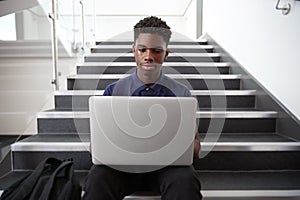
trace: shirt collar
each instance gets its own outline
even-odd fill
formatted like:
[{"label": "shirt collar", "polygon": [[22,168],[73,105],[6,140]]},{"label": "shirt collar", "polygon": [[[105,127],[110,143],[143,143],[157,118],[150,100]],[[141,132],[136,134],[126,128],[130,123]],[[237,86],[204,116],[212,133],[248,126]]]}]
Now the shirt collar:
[{"label": "shirt collar", "polygon": [[159,85],[163,85],[164,81],[164,78],[165,76],[161,70],[161,72],[160,76],[156,82],[150,86],[145,85],[142,81],[138,78],[136,70],[135,71],[132,76],[133,79],[135,84],[135,88],[138,88],[142,86],[149,87],[153,89],[153,88],[158,86]]}]

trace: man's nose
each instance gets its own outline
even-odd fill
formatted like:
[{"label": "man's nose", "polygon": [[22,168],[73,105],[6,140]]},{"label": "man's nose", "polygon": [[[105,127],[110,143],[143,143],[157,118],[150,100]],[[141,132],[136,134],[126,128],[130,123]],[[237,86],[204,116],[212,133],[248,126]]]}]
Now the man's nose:
[{"label": "man's nose", "polygon": [[154,61],[153,60],[153,54],[152,49],[148,49],[145,51],[145,55],[144,60],[150,62]]}]

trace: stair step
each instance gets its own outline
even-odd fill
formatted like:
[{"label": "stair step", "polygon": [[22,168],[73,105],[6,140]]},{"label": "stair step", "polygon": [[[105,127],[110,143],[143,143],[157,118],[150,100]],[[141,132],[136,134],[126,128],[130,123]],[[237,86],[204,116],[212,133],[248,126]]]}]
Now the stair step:
[{"label": "stair step", "polygon": [[[169,45],[207,45],[208,41],[205,39],[200,39],[202,40],[194,41],[179,41],[171,40],[169,43]],[[132,45],[133,43],[133,41],[98,41],[97,40],[96,45]]]},{"label": "stair step", "polygon": [[[213,151],[282,151],[300,151],[300,142],[278,134],[274,133],[260,134],[262,133],[226,133],[222,134],[210,133],[205,134],[200,134],[201,146],[202,151],[207,151],[207,149],[213,146],[214,147]],[[12,150],[15,151],[83,151],[89,151],[90,139],[90,135],[88,134],[38,134],[13,144],[12,145]],[[218,137],[218,141],[215,143],[208,141]]]},{"label": "stair step", "polygon": [[[196,117],[200,119],[199,122],[198,131],[201,133],[212,132],[274,132],[276,122],[277,112],[271,111],[200,111],[202,110],[196,112]],[[38,133],[62,133],[66,132],[71,133],[90,133],[89,112],[81,111],[51,111],[49,112],[44,112],[38,113],[37,117],[38,123]]]},{"label": "stair step", "polygon": [[[230,200],[235,199],[262,200],[270,199],[274,200],[285,199],[296,199],[300,197],[300,191],[299,187],[300,173],[299,171],[282,171],[276,172],[272,171],[236,172],[204,172],[198,171],[202,185],[201,193],[205,199],[209,199]],[[0,194],[7,186],[12,184],[16,180],[26,175],[29,172],[12,172],[0,179]],[[161,199],[158,194],[151,192],[141,192],[141,191],[125,197],[126,200],[148,200]],[[81,186],[83,186],[87,172],[81,172],[75,171],[75,179],[79,181]]]},{"label": "stair step", "polygon": [[[200,159],[195,159],[194,165],[198,170],[257,170],[300,169],[300,142],[292,140],[283,136],[275,134],[238,134],[222,134],[216,143],[206,142],[207,138],[200,137],[203,153],[206,153],[205,157]],[[67,134],[63,135],[59,134],[44,134],[33,136],[11,145],[14,163],[13,170],[33,169],[39,162],[47,157],[53,156],[63,159],[73,157],[76,169],[87,170],[91,167],[91,156],[89,152],[90,140],[89,134]],[[261,142],[252,142],[254,141],[263,141]],[[209,148],[210,152],[206,152]]]},{"label": "stair step", "polygon": [[[28,170],[24,171],[12,171],[6,175],[0,178],[0,197],[2,193],[7,187],[8,187],[16,181],[27,175],[30,171],[31,170]],[[85,177],[87,176],[88,172],[86,171],[75,171],[73,178],[74,181],[79,183],[82,187],[83,186],[85,181]]]},{"label": "stair step", "polygon": [[[190,90],[191,94],[194,96],[208,96],[206,95],[215,96],[220,96],[224,95],[229,96],[237,96],[254,95],[258,94],[257,90]],[[64,90],[66,91],[61,90],[60,91],[56,91],[55,90],[54,95],[59,96],[94,96],[92,95],[102,96],[104,90]]]},{"label": "stair step", "polygon": [[[191,90],[191,94],[197,98],[199,107],[202,108],[218,107],[235,108],[254,108],[255,104],[255,95],[257,94],[256,90],[220,90],[222,91],[216,90]],[[97,91],[89,90],[70,90],[66,91],[56,91],[54,95],[55,95],[55,109],[58,110],[88,110],[88,100],[90,96],[102,96],[104,90],[95,90]]]},{"label": "stair step", "polygon": [[[168,56],[167,60],[164,62],[220,62],[220,56],[222,56],[218,53],[170,53]],[[84,57],[84,61],[87,62],[135,62],[135,59],[133,53],[91,53],[93,54],[85,55]]]},{"label": "stair step", "polygon": [[[200,45],[192,44],[190,45],[168,45],[168,47],[170,50],[170,52],[195,53],[206,53],[212,53],[214,48],[212,45]],[[100,45],[102,44],[91,47],[91,52],[94,53],[125,53],[132,52],[132,44],[130,45]]]},{"label": "stair step", "polygon": [[[164,74],[167,76],[174,79],[235,79],[242,78],[243,76],[239,74],[222,75],[204,74]],[[80,75],[69,75],[68,78],[73,79],[115,79],[119,79],[124,78],[130,75],[131,74],[103,74],[99,75],[95,74],[90,74],[84,75],[78,74]]]},{"label": "stair step", "polygon": [[[228,74],[229,72],[230,63],[218,62],[192,62],[194,63],[186,62],[167,62],[163,64],[163,72],[166,74],[223,74]],[[120,74],[129,73],[136,68],[136,62],[87,62],[85,63],[77,63],[77,74]]]},{"label": "stair step", "polygon": [[[222,75],[200,74],[165,74],[168,76],[184,84],[191,89],[196,90],[225,90],[223,89],[230,90],[236,90],[240,89],[240,80],[245,77],[239,74],[235,75]],[[67,84],[68,90],[103,90],[107,85],[127,76],[130,74],[110,74],[94,75],[80,74],[78,75],[72,75],[68,76],[67,80]]]}]

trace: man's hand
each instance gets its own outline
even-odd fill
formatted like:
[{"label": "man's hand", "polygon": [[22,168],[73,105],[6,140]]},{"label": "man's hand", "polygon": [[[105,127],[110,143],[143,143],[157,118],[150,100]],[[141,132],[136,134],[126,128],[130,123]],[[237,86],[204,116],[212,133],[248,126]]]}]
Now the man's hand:
[{"label": "man's hand", "polygon": [[195,158],[199,158],[200,148],[201,150],[199,135],[198,137],[198,132],[196,132],[194,142],[194,156]]}]

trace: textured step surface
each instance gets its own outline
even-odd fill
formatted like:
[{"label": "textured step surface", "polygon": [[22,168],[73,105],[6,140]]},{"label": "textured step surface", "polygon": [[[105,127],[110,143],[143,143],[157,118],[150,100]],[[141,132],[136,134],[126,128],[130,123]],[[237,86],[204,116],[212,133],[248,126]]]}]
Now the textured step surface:
[{"label": "textured step surface", "polygon": [[[194,41],[179,41],[171,40],[169,43],[169,45],[207,45],[208,41],[205,39],[200,39],[202,40]],[[133,41],[114,41],[110,40],[112,41],[98,41],[97,40],[96,45],[132,45],[133,43]]]},{"label": "textured step surface", "polygon": [[[174,45],[170,44],[172,45],[168,45],[170,52],[192,53],[212,53],[214,47],[211,45],[199,45],[194,44],[186,45]],[[133,45],[107,45],[102,44],[91,47],[91,53],[125,53],[132,52],[132,49]]]},{"label": "textured step surface", "polygon": [[[221,62],[167,62],[163,64],[163,72],[167,74],[224,74],[229,74],[229,68],[230,64]],[[77,63],[77,74],[118,74],[131,73],[136,67],[136,62],[87,62],[85,63]]]},{"label": "textured step surface", "polygon": [[[164,62],[220,62],[220,54],[216,53],[170,53],[168,56],[167,60]],[[94,54],[87,55],[84,57],[84,61],[87,62],[133,62],[136,60],[135,59],[132,53],[124,53],[126,54],[120,53],[92,53]]]},{"label": "textured step surface", "polygon": [[[222,134],[217,143],[216,134],[210,134],[208,136],[200,135],[203,155],[209,153],[205,157],[194,161],[194,166],[200,170],[269,170],[282,169],[289,170],[300,169],[300,143],[280,135],[274,134],[256,134],[252,133],[244,134]],[[39,134],[26,139],[12,145],[14,165],[14,170],[28,169],[32,169],[42,160],[49,156],[54,156],[63,159],[73,157],[76,169],[87,170],[91,167],[91,157],[89,152],[90,138],[89,134],[74,135],[76,134],[67,134],[63,135],[47,134],[41,135]]]},{"label": "textured step surface", "polygon": [[[223,199],[221,200],[240,199],[262,200],[270,199],[274,200],[285,199],[296,199],[300,198],[300,171],[281,171],[277,172],[271,171],[235,172],[198,172],[198,173],[202,186],[201,192],[205,200],[206,199]],[[15,180],[25,176],[27,172],[13,172],[0,179],[0,193],[9,185],[13,183]],[[139,191],[124,198],[127,200],[147,200],[160,199],[159,195],[152,192],[143,192]],[[80,185],[83,186],[87,172],[75,172],[75,179],[79,181]]]},{"label": "textured step surface", "polygon": [[[217,108],[254,108],[255,104],[255,100],[256,90],[246,90],[242,91],[242,90],[221,91],[213,90],[209,91],[201,90],[191,90],[192,95],[196,97],[198,101],[198,106],[201,108],[212,108],[210,107]],[[94,91],[90,90],[90,91],[75,90],[73,91],[56,91],[54,95],[55,95],[55,110],[65,110],[69,111],[74,110],[79,110],[88,111],[88,101],[89,97],[97,95],[97,96],[101,96],[103,93],[103,91]]]},{"label": "textured step surface", "polygon": [[[202,110],[196,112],[196,117],[200,119],[199,122],[198,129],[199,133],[214,132],[275,132],[275,126],[277,113],[272,111],[200,111]],[[89,120],[89,112],[81,111],[72,112],[70,111],[52,111],[50,112],[43,112],[39,113],[37,117],[38,123],[38,132],[40,133],[90,133]]]},{"label": "textured step surface", "polygon": [[[184,74],[168,74],[166,75],[186,85],[189,89],[198,90],[240,90],[240,79],[243,77],[240,75],[206,75]],[[124,77],[128,76],[128,74],[105,74],[101,75],[72,75],[68,77],[67,82],[67,86],[68,90],[102,90],[106,88],[106,86]]]}]

